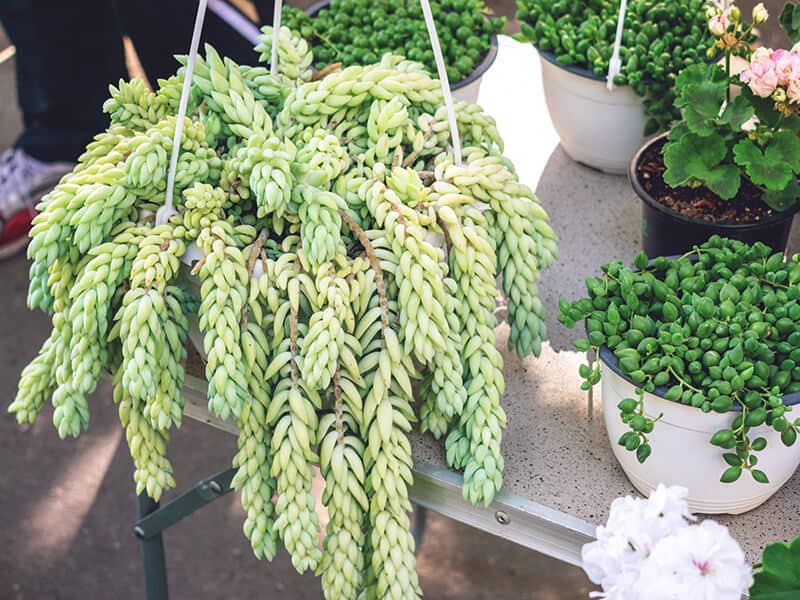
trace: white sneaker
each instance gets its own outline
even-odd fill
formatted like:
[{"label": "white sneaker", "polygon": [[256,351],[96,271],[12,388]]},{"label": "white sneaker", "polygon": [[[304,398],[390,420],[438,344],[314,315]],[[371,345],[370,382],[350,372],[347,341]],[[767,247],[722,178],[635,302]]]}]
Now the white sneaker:
[{"label": "white sneaker", "polygon": [[40,198],[57,184],[62,176],[73,169],[73,164],[62,162],[46,163],[33,158],[19,148],[10,148],[0,155],[0,259],[7,258],[15,254],[27,245],[31,222],[36,213],[34,207]]}]

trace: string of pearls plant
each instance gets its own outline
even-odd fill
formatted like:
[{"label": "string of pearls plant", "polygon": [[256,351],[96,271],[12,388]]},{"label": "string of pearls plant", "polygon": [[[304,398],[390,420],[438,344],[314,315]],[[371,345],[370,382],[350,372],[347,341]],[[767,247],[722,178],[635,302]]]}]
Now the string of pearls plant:
[{"label": "string of pearls plant", "polygon": [[[207,47],[194,72],[176,176],[176,215],[156,226],[152,214],[165,200],[166,178],[184,69],[151,92],[137,80],[113,87],[104,108],[112,124],[88,146],[77,167],[41,203],[32,233],[29,305],[51,313],[53,332],[22,376],[11,410],[21,423],[32,423],[51,396],[59,436],[77,436],[89,423],[88,400],[104,370],[113,374],[114,396],[134,462],[136,487],[156,499],[176,484],[165,446],[181,422],[188,317],[196,314],[202,336],[210,412],[239,426],[234,485],[247,515],[243,529],[258,557],[272,558],[283,544],[298,571],[319,572],[326,598],[417,598],[420,594],[408,515],[413,460],[407,435],[416,419],[415,389],[421,397],[421,427],[446,440],[448,463],[465,471],[464,498],[488,506],[502,485],[503,365],[494,337],[497,276],[509,301],[510,346],[521,356],[538,353],[546,333],[538,291],[539,271],[557,258],[556,238],[534,194],[518,180],[491,117],[475,105],[456,104],[457,121],[464,144],[464,164],[454,165],[440,85],[418,64],[388,55],[375,65],[311,74],[312,57],[304,40],[285,28],[280,35],[281,68],[276,78],[263,66],[239,66]],[[327,481],[323,499],[331,516],[323,546],[316,546],[320,528],[311,491],[314,462]],[[190,268],[182,263],[187,250],[196,245],[203,257]],[[268,58],[271,33],[267,27],[258,51]]]}]

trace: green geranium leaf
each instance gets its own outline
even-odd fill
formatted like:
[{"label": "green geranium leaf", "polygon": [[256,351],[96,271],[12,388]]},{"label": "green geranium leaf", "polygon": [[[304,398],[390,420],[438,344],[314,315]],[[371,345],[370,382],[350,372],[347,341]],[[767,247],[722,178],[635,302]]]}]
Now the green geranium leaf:
[{"label": "green geranium leaf", "polygon": [[739,169],[735,165],[727,164],[723,164],[709,170],[704,180],[705,185],[714,193],[721,198],[727,200],[733,198],[737,193],[740,187],[741,181],[741,174]]},{"label": "green geranium leaf", "polygon": [[739,171],[734,165],[720,164],[726,158],[728,151],[724,140],[720,135],[700,136],[690,132],[678,140],[667,144],[664,151],[664,161],[667,168],[664,174],[664,181],[673,188],[685,185],[692,180],[699,180],[723,199],[734,197],[739,188],[740,182]]},{"label": "green geranium leaf", "polygon": [[766,547],[763,553],[761,571],[754,574],[754,583],[750,590],[750,596],[752,600],[788,600],[800,597],[800,538],[796,538],[790,545],[780,542],[771,544]]},{"label": "green geranium leaf", "polygon": [[764,186],[771,190],[780,190],[786,187],[793,177],[792,168],[777,155],[774,151],[770,153],[768,147],[767,152],[763,152],[755,143],[748,138],[739,141],[733,148],[734,158],[737,164],[745,168],[747,175],[755,184]]},{"label": "green geranium leaf", "polygon": [[676,141],[682,138],[682,137],[690,132],[687,126],[683,123],[678,123],[670,130],[667,136],[667,140],[671,142]]},{"label": "green geranium leaf", "polygon": [[720,118],[720,122],[729,125],[733,131],[741,131],[742,125],[754,116],[755,110],[752,105],[745,96],[740,95],[735,98],[727,105]]},{"label": "green geranium leaf", "polygon": [[682,70],[678,75],[675,81],[675,87],[677,95],[676,104],[682,107],[688,105],[688,97],[684,94],[693,86],[698,85],[710,81],[715,81],[724,82],[725,75],[721,68],[703,63],[697,63],[689,66]]},{"label": "green geranium leaf", "polygon": [[787,163],[795,173],[800,172],[800,140],[794,131],[784,129],[774,134],[772,139],[765,153],[767,157],[774,161],[782,161]]},{"label": "green geranium leaf", "polygon": [[755,110],[755,114],[761,124],[771,128],[778,128],[781,115],[775,108],[775,101],[771,98],[762,98],[756,95],[747,87],[742,87],[742,95],[746,96],[748,101]]},{"label": "green geranium leaf", "polygon": [[800,186],[796,179],[792,179],[784,189],[780,190],[765,190],[762,196],[762,200],[772,209],[780,212],[788,209],[794,205],[800,197]]},{"label": "green geranium leaf", "polygon": [[684,121],[687,127],[694,133],[701,135],[709,135],[715,131],[716,127],[715,121],[719,116],[720,109],[725,99],[725,94],[728,84],[727,77],[722,69],[715,65],[707,65],[702,63],[693,65],[683,70],[676,80],[676,88],[678,96],[675,105],[684,109]]}]

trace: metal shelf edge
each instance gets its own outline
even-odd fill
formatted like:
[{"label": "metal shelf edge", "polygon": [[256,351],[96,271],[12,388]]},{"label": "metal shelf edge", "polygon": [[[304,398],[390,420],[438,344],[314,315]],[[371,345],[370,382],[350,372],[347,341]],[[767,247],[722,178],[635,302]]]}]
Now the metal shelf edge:
[{"label": "metal shelf edge", "polygon": [[[414,462],[414,484],[410,492],[412,502],[475,528],[576,566],[581,564],[580,552],[582,545],[594,539],[594,526],[581,519],[513,494],[501,493],[489,507],[475,507],[462,498],[462,476],[456,472],[427,463]],[[184,388],[185,412],[186,416],[235,435],[238,431],[233,424],[219,419],[208,412],[206,405],[206,383],[201,379],[187,375]]]}]

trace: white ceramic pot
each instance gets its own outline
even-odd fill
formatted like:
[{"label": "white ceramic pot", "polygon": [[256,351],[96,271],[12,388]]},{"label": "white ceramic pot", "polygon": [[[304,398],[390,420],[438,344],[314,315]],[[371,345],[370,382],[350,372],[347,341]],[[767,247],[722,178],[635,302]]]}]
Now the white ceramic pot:
[{"label": "white ceramic pot", "polygon": [[470,75],[464,79],[450,85],[452,96],[455,101],[465,101],[473,104],[477,103],[479,93],[483,77],[487,70],[493,65],[497,55],[498,49],[498,43],[497,36],[492,34],[488,52]]},{"label": "white ceramic pot", "polygon": [[605,80],[584,69],[568,68],[559,65],[553,56],[540,51],[545,98],[550,116],[565,152],[576,161],[612,174],[625,174],[632,158],[645,141],[644,130],[646,120],[643,99],[635,94],[628,86],[615,86],[611,92],[607,89]]},{"label": "white ceramic pot", "polygon": [[645,392],[645,412],[651,417],[663,416],[648,436],[653,451],[643,465],[639,463],[634,454],[618,444],[619,437],[629,429],[621,420],[617,404],[625,398],[635,397],[634,385],[615,372],[604,360],[602,364],[602,388],[604,420],[614,454],[631,482],[646,497],[661,483],[686,487],[689,491],[688,502],[692,512],[710,514],[740,514],[761,505],[784,485],[800,464],[800,442],[789,448],[783,445],[777,432],[765,425],[752,431],[753,437],[765,437],[768,446],[758,454],[758,468],[766,473],[770,482],[766,484],[758,483],[745,471],[736,482],[727,484],[719,481],[721,474],[728,467],[721,455],[729,451],[711,445],[709,441],[716,431],[729,427],[733,419],[732,414],[704,413],[698,409]]}]

